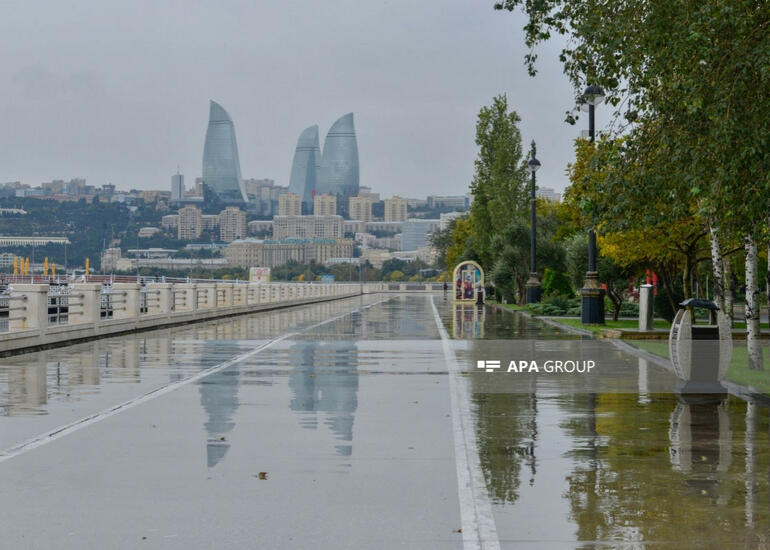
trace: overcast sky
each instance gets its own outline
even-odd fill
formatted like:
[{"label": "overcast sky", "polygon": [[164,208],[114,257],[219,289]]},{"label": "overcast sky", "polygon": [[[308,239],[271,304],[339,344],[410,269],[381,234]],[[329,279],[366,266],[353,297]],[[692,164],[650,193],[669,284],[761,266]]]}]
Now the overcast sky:
[{"label": "overcast sky", "polygon": [[234,120],[244,178],[269,178],[287,186],[294,147],[301,129],[319,123],[321,141],[337,116],[354,111],[361,166],[361,182],[386,196],[394,194],[411,197],[465,193],[473,173],[475,119],[479,109],[499,93],[508,93],[509,103],[521,116],[524,143],[536,138],[542,167],[537,183],[561,190],[567,183],[564,171],[572,156],[572,142],[586,122],[574,127],[564,123],[564,112],[573,106],[573,95],[556,57],[559,43],[540,48],[540,75],[530,79],[523,65],[522,15],[493,11],[492,0],[326,0],[232,0],[32,1],[0,1],[0,79],[0,182],[19,180],[32,185],[58,178],[85,177],[91,185],[113,182],[121,189],[168,189],[170,175],[180,166],[188,184],[199,174],[210,98],[224,105]]}]

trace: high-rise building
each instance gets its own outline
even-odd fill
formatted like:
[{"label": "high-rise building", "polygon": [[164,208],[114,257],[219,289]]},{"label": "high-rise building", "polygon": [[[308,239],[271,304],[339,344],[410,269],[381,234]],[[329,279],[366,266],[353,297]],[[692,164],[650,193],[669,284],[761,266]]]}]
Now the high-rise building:
[{"label": "high-rise building", "polygon": [[289,192],[280,195],[278,198],[278,216],[301,216],[302,197],[294,192]]},{"label": "high-rise building", "polygon": [[316,194],[314,198],[313,207],[313,214],[317,216],[322,216],[335,215],[337,212],[337,200],[336,196],[324,193],[325,194]]},{"label": "high-rise building", "polygon": [[384,221],[388,222],[403,221],[407,219],[407,200],[398,196],[394,196],[391,198],[384,200]]},{"label": "high-rise building", "polygon": [[316,188],[318,193],[327,193],[348,197],[357,195],[359,190],[359,163],[353,113],[348,113],[337,120],[330,129],[325,139],[319,176]]},{"label": "high-rise building", "polygon": [[321,157],[319,143],[318,126],[314,125],[307,128],[300,134],[295,151],[290,176],[289,190],[301,197],[305,209],[309,211],[313,204],[313,196],[316,190],[317,180],[317,173],[320,166]]},{"label": "high-rise building", "polygon": [[224,209],[219,215],[219,226],[220,240],[224,242],[231,242],[237,239],[245,238],[247,234],[246,215],[244,211],[237,207],[232,206]]},{"label": "high-rise building", "polygon": [[342,217],[337,215],[323,216],[311,215],[313,216],[276,216],[273,218],[272,233],[274,239],[298,238],[342,238],[344,234],[344,221]]},{"label": "high-rise building", "polygon": [[350,219],[354,220],[358,220],[362,222],[368,222],[372,220],[372,202],[371,198],[364,196],[351,196],[348,201],[349,206],[348,210]]},{"label": "high-rise building", "polygon": [[178,211],[178,238],[181,240],[193,240],[199,238],[203,229],[202,214],[200,209],[194,206],[185,206]]},{"label": "high-rise building", "polygon": [[204,183],[225,202],[247,202],[247,197],[241,177],[239,158],[233,122],[229,115],[222,106],[211,100],[209,122],[204,147],[202,172]]},{"label": "high-rise building", "polygon": [[184,181],[184,175],[178,173],[171,176],[171,202],[179,202],[183,200],[185,192]]}]

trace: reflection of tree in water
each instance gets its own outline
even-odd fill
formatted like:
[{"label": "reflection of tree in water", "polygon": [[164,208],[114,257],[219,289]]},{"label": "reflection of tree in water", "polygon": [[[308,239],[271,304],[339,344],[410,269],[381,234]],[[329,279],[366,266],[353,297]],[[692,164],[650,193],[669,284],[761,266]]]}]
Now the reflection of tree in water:
[{"label": "reflection of tree in water", "polygon": [[624,543],[637,546],[645,541],[676,546],[678,541],[687,540],[694,548],[703,543],[726,548],[726,541],[736,541],[736,545],[743,547],[743,542],[769,542],[770,511],[765,508],[754,517],[756,531],[747,527],[744,493],[744,461],[734,458],[742,450],[733,445],[733,433],[746,404],[734,399],[732,404],[713,402],[681,405],[674,396],[653,396],[649,404],[639,404],[636,395],[628,394],[572,395],[562,402],[562,409],[568,412],[570,420],[561,426],[572,439],[571,450],[567,455],[575,464],[566,477],[569,487],[565,495],[572,509],[572,518],[577,524],[577,539],[585,542],[584,548],[595,548],[595,541]]},{"label": "reflection of tree in water", "polygon": [[232,430],[235,424],[231,419],[239,406],[238,391],[240,373],[237,368],[229,368],[203,378],[199,383],[199,388],[201,399],[201,404],[208,417],[204,425],[208,436],[207,447],[207,465],[210,468],[215,466],[224,458],[231,444],[226,440],[226,434]]},{"label": "reflection of tree in water", "polygon": [[[357,409],[357,394],[359,382],[357,368],[357,350],[354,341],[345,340],[328,342],[318,341],[299,341],[293,348],[299,357],[289,379],[289,386],[294,394],[290,404],[290,410],[307,413],[326,413],[326,424],[339,439],[350,443],[335,446],[337,453],[343,456],[350,456],[352,452],[354,414]],[[306,428],[313,429],[317,428],[317,416],[313,414],[302,418],[301,425]]]},{"label": "reflection of tree in water", "polygon": [[472,397],[476,410],[476,434],[480,460],[490,494],[496,503],[513,503],[518,499],[522,465],[530,469],[530,483],[533,483],[536,467],[534,448],[537,440],[536,414],[537,410],[537,399],[534,394],[514,393],[498,393],[476,392]]}]

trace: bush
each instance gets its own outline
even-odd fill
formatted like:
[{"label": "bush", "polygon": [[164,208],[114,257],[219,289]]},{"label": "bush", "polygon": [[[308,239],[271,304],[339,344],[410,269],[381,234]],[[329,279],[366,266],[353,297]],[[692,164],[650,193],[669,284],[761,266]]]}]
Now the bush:
[{"label": "bush", "polygon": [[574,293],[568,277],[565,273],[546,268],[543,275],[543,279],[542,290],[543,296],[547,297],[561,295],[559,296],[573,297]]},{"label": "bush", "polygon": [[570,298],[566,296],[558,295],[545,298],[541,303],[535,304],[531,304],[527,306],[528,310],[537,315],[557,316],[576,315],[580,314],[580,298]]}]

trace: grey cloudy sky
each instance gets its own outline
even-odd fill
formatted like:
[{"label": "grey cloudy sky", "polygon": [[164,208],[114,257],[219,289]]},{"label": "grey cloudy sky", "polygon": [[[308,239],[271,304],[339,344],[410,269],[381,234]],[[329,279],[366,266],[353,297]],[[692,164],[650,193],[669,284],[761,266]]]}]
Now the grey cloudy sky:
[{"label": "grey cloudy sky", "polygon": [[558,43],[541,49],[540,75],[530,79],[523,66],[522,15],[492,11],[492,0],[327,0],[243,1],[239,0],[25,1],[0,1],[0,79],[0,182],[20,180],[31,185],[57,178],[85,177],[93,185],[113,182],[120,188],[169,188],[169,178],[179,164],[188,182],[200,175],[209,98],[220,102],[234,118],[244,178],[270,178],[287,186],[294,146],[301,129],[319,123],[322,140],[332,122],[347,111],[355,112],[361,167],[361,182],[386,195],[418,196],[465,193],[473,173],[475,116],[498,93],[507,93],[510,105],[520,113],[525,144],[535,137],[543,168],[538,174],[539,184],[561,189],[567,184],[564,169],[572,157],[572,141],[581,129],[564,124],[564,112],[573,105],[571,89],[557,60]]}]

